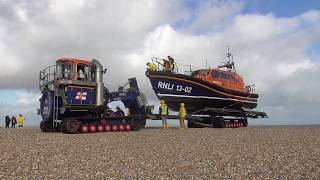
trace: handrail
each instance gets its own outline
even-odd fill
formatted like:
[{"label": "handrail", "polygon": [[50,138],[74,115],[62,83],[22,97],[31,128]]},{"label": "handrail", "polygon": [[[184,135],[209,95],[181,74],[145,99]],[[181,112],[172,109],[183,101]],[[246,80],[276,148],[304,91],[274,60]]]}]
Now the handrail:
[{"label": "handrail", "polygon": [[56,67],[54,64],[53,66],[49,66],[44,69],[40,71],[39,76],[39,88],[41,89],[48,84],[53,82],[53,81],[57,79],[56,74]]}]

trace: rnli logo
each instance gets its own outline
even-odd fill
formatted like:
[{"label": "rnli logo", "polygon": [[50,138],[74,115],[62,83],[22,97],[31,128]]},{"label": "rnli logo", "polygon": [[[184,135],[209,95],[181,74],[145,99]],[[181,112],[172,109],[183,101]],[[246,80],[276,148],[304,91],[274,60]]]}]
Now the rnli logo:
[{"label": "rnli logo", "polygon": [[192,88],[192,87],[181,85],[177,84],[179,85],[169,83],[167,82],[163,82],[159,81],[158,84],[158,88],[163,89],[169,90],[172,91],[183,92],[191,94]]},{"label": "rnli logo", "polygon": [[77,100],[86,100],[87,92],[77,92],[77,94],[75,98]]}]

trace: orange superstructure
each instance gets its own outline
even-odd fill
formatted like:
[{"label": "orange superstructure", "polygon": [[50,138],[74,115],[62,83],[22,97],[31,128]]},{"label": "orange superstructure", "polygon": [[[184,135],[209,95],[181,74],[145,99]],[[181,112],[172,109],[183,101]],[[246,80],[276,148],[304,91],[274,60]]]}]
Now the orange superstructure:
[{"label": "orange superstructure", "polygon": [[209,82],[209,83],[218,85],[224,88],[236,91],[243,92],[245,91],[244,84],[244,82],[241,76],[235,72],[230,70],[226,71],[218,69],[199,69],[201,70],[197,70],[192,73],[192,76],[198,79],[200,79]]}]

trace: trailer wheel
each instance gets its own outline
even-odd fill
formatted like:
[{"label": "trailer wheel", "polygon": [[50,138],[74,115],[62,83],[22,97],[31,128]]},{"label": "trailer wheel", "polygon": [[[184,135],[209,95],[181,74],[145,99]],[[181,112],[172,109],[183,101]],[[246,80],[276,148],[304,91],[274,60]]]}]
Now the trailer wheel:
[{"label": "trailer wheel", "polygon": [[72,134],[77,133],[80,128],[81,124],[80,122],[75,119],[64,119],[62,122],[61,129],[62,133],[67,133]]},{"label": "trailer wheel", "polygon": [[57,132],[59,131],[57,127],[53,127],[52,124],[52,122],[45,121],[41,121],[40,126],[41,131],[44,132]]},{"label": "trailer wheel", "polygon": [[242,121],[243,125],[243,127],[247,127],[248,125],[248,120],[247,119],[243,119]]},{"label": "trailer wheel", "polygon": [[111,126],[109,125],[105,125],[105,130],[106,132],[110,132],[111,130]]},{"label": "trailer wheel", "polygon": [[214,123],[215,121],[214,125],[215,123],[215,128],[225,128],[226,127],[225,122],[223,117],[216,117]]},{"label": "trailer wheel", "polygon": [[126,131],[130,131],[131,130],[131,126],[129,124],[125,124],[125,129]]},{"label": "trailer wheel", "polygon": [[40,124],[40,128],[42,132],[49,132],[47,131],[46,122],[42,121],[41,121]]},{"label": "trailer wheel", "polygon": [[90,130],[89,129],[88,125],[84,124],[81,126],[81,131],[82,133],[86,133]]},{"label": "trailer wheel", "polygon": [[114,132],[118,131],[118,126],[116,125],[112,125],[112,131]]},{"label": "trailer wheel", "polygon": [[193,128],[193,124],[189,121],[187,123],[188,128]]},{"label": "trailer wheel", "polygon": [[97,128],[95,124],[91,124],[90,126],[89,124],[89,132],[91,133],[95,133],[97,130]]},{"label": "trailer wheel", "polygon": [[188,128],[202,128],[204,127],[200,125],[195,123],[188,120],[187,124]]},{"label": "trailer wheel", "polygon": [[98,132],[103,132],[104,130],[104,126],[102,125],[98,125],[97,128]]},{"label": "trailer wheel", "polygon": [[146,119],[144,117],[141,121],[141,128],[145,128],[146,124]]},{"label": "trailer wheel", "polygon": [[139,131],[141,129],[141,125],[140,118],[138,116],[134,116],[130,121],[130,125],[132,130]]}]

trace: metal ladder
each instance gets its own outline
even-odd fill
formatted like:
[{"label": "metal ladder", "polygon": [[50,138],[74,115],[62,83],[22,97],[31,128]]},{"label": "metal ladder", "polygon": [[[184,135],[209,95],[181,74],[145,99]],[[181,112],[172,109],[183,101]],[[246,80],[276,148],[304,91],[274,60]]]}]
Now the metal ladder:
[{"label": "metal ladder", "polygon": [[58,119],[59,115],[60,108],[59,107],[59,89],[57,88],[55,88],[54,94],[53,105],[54,109],[53,110],[53,127],[58,127],[58,126],[61,122],[62,121]]},{"label": "metal ladder", "polygon": [[[59,108],[59,98],[60,90],[59,88],[54,86],[53,108],[54,108],[53,111],[53,127],[58,127],[61,122],[62,121],[58,119],[59,117],[59,112],[61,108]],[[54,78],[54,79],[58,79],[57,78],[56,70],[54,68],[54,74],[53,72]]]}]

